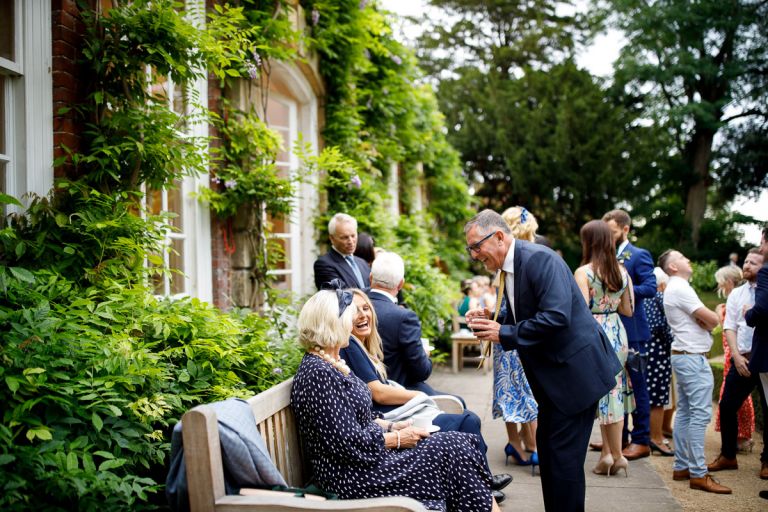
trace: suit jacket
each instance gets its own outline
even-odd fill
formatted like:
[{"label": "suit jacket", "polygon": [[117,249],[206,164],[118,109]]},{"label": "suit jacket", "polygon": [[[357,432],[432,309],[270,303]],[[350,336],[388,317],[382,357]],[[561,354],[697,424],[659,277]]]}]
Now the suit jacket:
[{"label": "suit jacket", "polygon": [[[355,275],[351,267],[340,253],[331,248],[328,253],[318,258],[314,264],[315,285],[319,291],[321,285],[335,278],[339,278],[343,282],[350,288],[359,288]],[[370,268],[366,262],[361,257],[353,256],[361,273],[364,283],[363,289],[370,287]]]},{"label": "suit jacket", "polygon": [[657,289],[656,279],[653,272],[654,264],[649,252],[629,243],[618,257],[622,261],[632,280],[635,300],[634,313],[631,317],[619,315],[627,333],[628,340],[635,341],[647,341],[651,339],[651,335],[644,307],[644,300],[655,296]]},{"label": "suit jacket", "polygon": [[606,335],[589,310],[572,274],[562,258],[549,248],[516,239],[514,247],[514,315],[509,307],[500,327],[500,342],[505,350],[517,349],[536,400],[548,399],[554,406],[567,415],[577,414],[594,405],[616,385],[616,377],[622,367]]},{"label": "suit jacket", "polygon": [[763,373],[768,372],[768,263],[760,269],[758,273],[755,291],[755,304],[745,313],[745,320],[748,326],[755,328],[752,344],[752,350],[749,365],[749,370],[753,373]]},{"label": "suit jacket", "polygon": [[431,374],[433,364],[425,352],[421,343],[421,324],[416,314],[411,310],[402,307],[394,303],[387,297],[374,291],[368,293],[377,315],[377,327],[382,340],[383,350],[388,379],[395,381],[408,388],[412,388],[419,383],[427,380]]}]

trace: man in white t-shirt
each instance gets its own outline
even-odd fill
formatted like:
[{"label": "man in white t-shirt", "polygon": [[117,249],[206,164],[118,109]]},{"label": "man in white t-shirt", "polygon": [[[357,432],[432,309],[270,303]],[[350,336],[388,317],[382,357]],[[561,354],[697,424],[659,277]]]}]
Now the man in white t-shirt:
[{"label": "man in white t-shirt", "polygon": [[[746,324],[745,312],[754,305],[757,276],[764,260],[758,249],[751,249],[746,257],[743,266],[743,277],[747,282],[734,289],[727,298],[725,318],[723,325],[724,333],[732,354],[732,364],[726,378],[719,407],[721,430],[721,454],[707,467],[710,472],[723,470],[738,469],[738,463],[736,458],[738,430],[738,411],[746,399],[756,387],[763,393],[759,375],[751,373],[748,367],[751,354],[754,329]],[[768,429],[764,429],[764,444],[761,460],[768,479]],[[768,411],[763,407],[764,419]]]},{"label": "man in white t-shirt", "polygon": [[692,273],[690,261],[678,251],[668,250],[659,257],[658,264],[670,277],[664,295],[664,311],[674,338],[671,348],[671,365],[676,378],[677,406],[674,429],[675,452],[673,470],[673,480],[690,480],[690,488],[721,494],[731,494],[731,490],[715,481],[708,472],[704,449],[706,428],[711,419],[712,407],[713,376],[707,358],[712,342],[710,331],[719,324],[718,315],[704,305],[688,282]]}]

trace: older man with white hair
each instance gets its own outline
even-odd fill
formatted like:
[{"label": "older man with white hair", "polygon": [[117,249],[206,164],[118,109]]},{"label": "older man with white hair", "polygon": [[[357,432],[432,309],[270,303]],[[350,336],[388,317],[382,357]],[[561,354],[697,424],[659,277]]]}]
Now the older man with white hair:
[{"label": "older man with white hair", "polygon": [[321,289],[322,285],[334,279],[340,279],[347,287],[364,289],[370,286],[369,278],[370,270],[368,264],[361,258],[354,255],[357,244],[357,222],[355,218],[345,213],[337,213],[330,220],[328,226],[329,237],[332,246],[328,253],[318,258],[314,264],[314,273],[316,288]]}]

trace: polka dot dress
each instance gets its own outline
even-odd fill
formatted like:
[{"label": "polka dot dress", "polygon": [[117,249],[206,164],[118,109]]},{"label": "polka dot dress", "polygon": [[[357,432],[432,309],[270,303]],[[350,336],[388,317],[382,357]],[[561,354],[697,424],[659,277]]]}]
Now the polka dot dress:
[{"label": "polka dot dress", "polygon": [[667,322],[663,307],[663,295],[660,291],[655,296],[644,301],[644,306],[651,334],[651,338],[648,349],[649,355],[647,370],[647,383],[651,407],[664,406],[669,402],[669,396],[671,373],[671,345],[673,337]]},{"label": "polka dot dress", "polygon": [[476,435],[458,432],[439,432],[421,441],[413,448],[397,450],[385,448],[382,428],[375,422],[369,387],[353,374],[345,376],[333,366],[315,356],[305,355],[295,376],[291,396],[291,402],[301,435],[311,460],[317,485],[324,490],[338,494],[341,499],[349,499],[388,496],[407,496],[420,501],[430,510],[449,511],[490,511],[492,503],[490,488],[491,476],[485,466]]}]

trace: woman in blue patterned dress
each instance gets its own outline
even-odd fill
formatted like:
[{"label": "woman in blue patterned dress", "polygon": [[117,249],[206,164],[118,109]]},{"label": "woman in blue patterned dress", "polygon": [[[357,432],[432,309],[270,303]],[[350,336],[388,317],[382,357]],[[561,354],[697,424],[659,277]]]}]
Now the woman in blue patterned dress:
[{"label": "woman in blue patterned dress", "polygon": [[491,494],[491,475],[484,462],[477,436],[460,432],[441,432],[431,435],[425,430],[411,426],[404,422],[393,424],[380,418],[372,409],[371,393],[367,385],[354,375],[339,355],[339,350],[348,343],[356,310],[351,293],[347,291],[321,290],[305,302],[298,319],[299,342],[307,351],[298,368],[291,391],[291,404],[301,436],[305,443],[316,481],[323,490],[335,493],[342,499],[350,499],[388,496],[407,496],[419,500],[429,509],[442,511],[499,512],[499,508]]},{"label": "woman in blue patterned dress", "polygon": [[[503,418],[506,425],[508,442],[505,448],[506,462],[511,456],[518,465],[538,465],[538,458],[536,452],[536,431],[538,408],[526,377],[517,350],[504,351],[498,343],[493,343],[494,373],[494,396],[492,410],[493,418]],[[515,206],[507,209],[502,216],[510,227],[515,238],[533,242],[538,225],[533,215],[524,208]],[[485,304],[489,309],[495,309],[495,304]],[[526,451],[531,452],[529,458],[524,455]]]},{"label": "woman in blue patterned dress", "polygon": [[601,220],[594,220],[585,224],[581,229],[580,234],[582,247],[582,266],[576,270],[574,276],[595,319],[601,326],[608,337],[622,365],[622,371],[616,376],[616,386],[604,397],[600,399],[598,406],[598,416],[603,444],[601,458],[592,472],[609,476],[623,469],[626,477],[628,464],[627,460],[622,454],[622,432],[625,415],[634,411],[634,399],[632,394],[630,381],[624,367],[628,352],[628,344],[626,332],[618,314],[632,316],[634,300],[630,277],[625,269],[618,263],[611,231],[607,223]]}]

